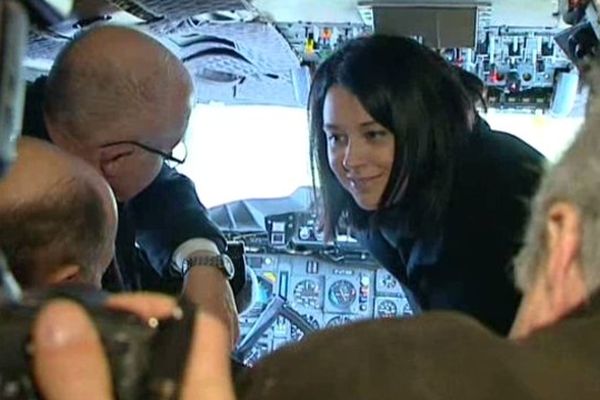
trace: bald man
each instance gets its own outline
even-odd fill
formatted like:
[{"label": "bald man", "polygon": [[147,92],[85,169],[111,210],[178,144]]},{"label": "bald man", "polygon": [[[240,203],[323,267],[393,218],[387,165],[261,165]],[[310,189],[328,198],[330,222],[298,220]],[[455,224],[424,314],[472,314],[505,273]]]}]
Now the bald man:
[{"label": "bald man", "polygon": [[91,284],[100,287],[102,276],[113,256],[117,224],[116,204],[109,186],[100,175],[80,159],[42,141],[30,138],[22,138],[18,146],[19,157],[7,176],[0,180],[0,247],[6,254],[10,267],[18,281],[24,288],[41,287],[68,282],[77,282]]},{"label": "bald man", "polygon": [[86,161],[108,181],[119,202],[119,225],[116,246],[116,256],[124,288],[105,279],[105,287],[112,290],[154,290],[178,294],[182,289],[189,298],[203,307],[209,307],[232,325],[232,331],[237,330],[237,316],[229,280],[232,273],[230,261],[224,254],[226,242],[222,234],[209,218],[205,208],[198,199],[194,185],[188,178],[178,173],[172,166],[183,161],[172,156],[172,150],[181,140],[187,128],[193,97],[192,79],[182,62],[162,44],[144,33],[127,27],[105,26],[89,30],[68,44],[57,57],[47,78],[40,78],[28,89],[23,132],[51,142]]}]

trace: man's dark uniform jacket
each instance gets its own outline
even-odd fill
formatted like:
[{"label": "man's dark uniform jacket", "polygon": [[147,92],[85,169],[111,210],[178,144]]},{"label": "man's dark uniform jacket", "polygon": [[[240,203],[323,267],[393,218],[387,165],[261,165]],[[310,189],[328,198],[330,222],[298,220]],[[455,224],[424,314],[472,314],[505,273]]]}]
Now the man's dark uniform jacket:
[{"label": "man's dark uniform jacket", "polygon": [[376,217],[384,223],[358,233],[359,242],[369,250],[376,259],[411,290],[422,309],[441,309],[462,311],[473,316],[500,334],[506,334],[511,325],[520,299],[512,280],[512,259],[520,247],[523,231],[528,219],[529,201],[535,192],[546,160],[540,153],[519,139],[507,133],[492,131],[484,120],[479,119],[460,158],[441,234],[428,240],[412,236],[408,230],[400,208],[384,210]]},{"label": "man's dark uniform jacket", "polygon": [[237,381],[238,400],[305,400],[345,400],[349,399],[404,400],[508,400],[600,400],[600,298],[597,297],[586,309],[571,317],[534,334],[527,340],[516,342],[497,336],[468,316],[447,312],[432,312],[407,320],[391,319],[365,322],[319,332],[296,344],[281,348],[241,375]]},{"label": "man's dark uniform jacket", "polygon": [[[116,246],[116,257],[120,274],[114,270],[106,274],[103,283],[108,289],[118,290],[120,285],[129,290],[156,290],[174,293],[179,292],[181,285],[181,278],[173,274],[170,267],[172,254],[179,245],[192,238],[205,238],[211,240],[217,245],[221,252],[225,250],[226,242],[219,230],[209,218],[205,208],[198,199],[194,185],[189,178],[164,165],[156,179],[145,189],[133,199],[123,204],[119,204],[119,222]],[[43,77],[28,87],[23,128],[23,134],[51,141],[44,123],[42,105],[43,107],[45,78]]]}]

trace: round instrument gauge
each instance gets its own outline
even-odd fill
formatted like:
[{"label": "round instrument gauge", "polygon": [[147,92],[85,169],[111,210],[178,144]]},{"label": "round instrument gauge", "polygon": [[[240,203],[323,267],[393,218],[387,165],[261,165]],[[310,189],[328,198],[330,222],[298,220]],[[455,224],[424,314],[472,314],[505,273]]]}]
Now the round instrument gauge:
[{"label": "round instrument gauge", "polygon": [[395,289],[397,286],[398,288],[398,283],[395,277],[394,277],[390,274],[386,274],[382,281],[383,285],[386,289]]},{"label": "round instrument gauge", "polygon": [[342,309],[348,309],[353,303],[356,299],[357,295],[357,290],[353,283],[347,280],[339,280],[333,284],[330,288],[328,293],[328,297],[332,304],[336,307]]},{"label": "round instrument gauge", "polygon": [[328,321],[326,326],[329,328],[344,325],[352,322],[351,318],[347,316],[337,316]]},{"label": "round instrument gauge", "polygon": [[311,229],[308,227],[304,226],[299,229],[298,235],[301,240],[306,240],[310,239],[311,233]]},{"label": "round instrument gauge", "polygon": [[393,301],[388,300],[384,300],[377,306],[377,310],[376,310],[378,317],[385,318],[389,318],[396,317],[398,313],[398,309],[396,305]]},{"label": "round instrument gauge", "polygon": [[317,282],[309,279],[305,279],[297,283],[293,291],[293,299],[296,305],[300,306],[313,308],[317,309],[320,308],[320,288]]}]

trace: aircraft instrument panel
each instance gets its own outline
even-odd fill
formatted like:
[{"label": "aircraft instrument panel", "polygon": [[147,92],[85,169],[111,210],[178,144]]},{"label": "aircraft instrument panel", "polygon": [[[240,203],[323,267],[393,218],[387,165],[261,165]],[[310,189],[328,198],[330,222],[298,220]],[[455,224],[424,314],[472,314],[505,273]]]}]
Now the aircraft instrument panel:
[{"label": "aircraft instrument panel", "polygon": [[[270,300],[275,296],[281,298],[315,330],[325,329],[363,319],[380,318],[394,318],[412,315],[413,311],[402,287],[392,275],[371,260],[338,262],[314,255],[270,253],[251,254],[246,253],[247,266],[256,272],[260,289],[254,306],[240,317],[242,341],[260,318]],[[279,314],[270,324],[250,350],[245,352],[242,358],[245,363],[251,365],[261,357],[283,345],[302,339],[304,333],[288,319]]]}]

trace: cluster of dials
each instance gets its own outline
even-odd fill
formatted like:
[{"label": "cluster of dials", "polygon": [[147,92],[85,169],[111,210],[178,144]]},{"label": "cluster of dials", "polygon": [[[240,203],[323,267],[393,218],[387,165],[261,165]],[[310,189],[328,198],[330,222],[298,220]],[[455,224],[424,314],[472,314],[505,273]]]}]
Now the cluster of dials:
[{"label": "cluster of dials", "polygon": [[330,24],[318,23],[298,22],[296,23],[284,23],[276,24],[277,28],[290,44],[292,48],[302,61],[309,63],[318,62],[326,58],[341,45],[345,42],[350,39],[368,34],[372,31],[370,27],[366,25],[357,23],[334,23]]},{"label": "cluster of dials", "polygon": [[551,29],[529,28],[490,27],[480,32],[476,49],[445,49],[443,53],[447,60],[478,76],[487,88],[487,101],[491,107],[506,108],[527,108],[548,109],[550,105],[556,81],[557,73],[570,70],[571,62],[553,39],[557,31]]},{"label": "cluster of dials", "polygon": [[[491,107],[506,108],[549,109],[558,72],[571,69],[572,63],[555,42],[556,29],[512,27],[497,27],[485,26],[479,30],[476,48],[442,49],[443,53],[449,61],[477,75],[484,83],[487,88],[487,101]],[[371,26],[360,24],[324,24],[299,22],[295,23],[278,24],[277,27],[303,62],[318,63],[326,58],[347,40],[372,33]]]},{"label": "cluster of dials", "polygon": [[[413,311],[401,286],[393,276],[373,262],[338,263],[310,256],[283,254],[247,254],[247,263],[257,274],[261,288],[257,305],[241,317],[242,336],[253,326],[269,299],[276,294],[282,297],[317,330],[345,324],[361,319],[398,317],[412,315]],[[280,315],[247,356],[245,361],[250,364],[267,353],[289,342],[300,340],[304,334],[297,327]]]}]

